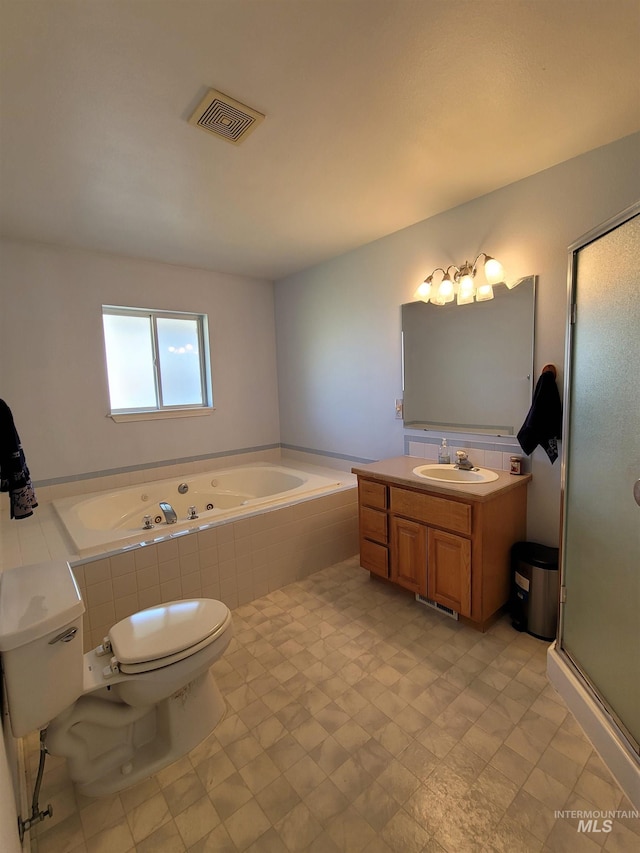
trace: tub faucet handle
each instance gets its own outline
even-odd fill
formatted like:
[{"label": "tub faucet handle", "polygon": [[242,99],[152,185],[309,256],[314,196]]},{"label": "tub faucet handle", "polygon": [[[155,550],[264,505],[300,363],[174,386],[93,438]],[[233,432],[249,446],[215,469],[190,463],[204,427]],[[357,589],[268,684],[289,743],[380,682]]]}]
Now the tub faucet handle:
[{"label": "tub faucet handle", "polygon": [[151,529],[155,526],[152,522],[152,519],[150,515],[145,515],[144,518],[144,522],[143,527],[142,529],[146,530]]},{"label": "tub faucet handle", "polygon": [[196,506],[193,505],[188,507],[188,520],[191,520],[199,518],[198,517]]}]

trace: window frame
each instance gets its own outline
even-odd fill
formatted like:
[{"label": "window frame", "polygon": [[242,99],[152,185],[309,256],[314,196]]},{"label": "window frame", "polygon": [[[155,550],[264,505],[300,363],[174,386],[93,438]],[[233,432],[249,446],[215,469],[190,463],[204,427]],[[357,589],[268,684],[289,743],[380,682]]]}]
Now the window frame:
[{"label": "window frame", "polygon": [[[213,411],[213,403],[208,325],[208,315],[200,313],[135,307],[108,304],[102,306],[102,326],[109,409],[108,416],[114,420],[119,421],[206,415]],[[109,379],[109,368],[107,354],[107,342],[104,326],[104,315],[117,316],[142,317],[149,321],[149,333],[151,346],[156,402],[155,407],[136,406],[124,408],[113,408],[111,404],[111,389]],[[199,374],[202,403],[170,405],[165,405],[163,401],[162,372],[159,355],[157,321],[161,319],[195,320],[197,329],[199,364]]]}]

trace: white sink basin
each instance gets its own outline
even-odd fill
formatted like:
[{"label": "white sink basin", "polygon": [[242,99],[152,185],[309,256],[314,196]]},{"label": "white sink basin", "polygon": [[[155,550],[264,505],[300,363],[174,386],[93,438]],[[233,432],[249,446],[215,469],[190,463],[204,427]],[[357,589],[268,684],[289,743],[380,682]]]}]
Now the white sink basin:
[{"label": "white sink basin", "polygon": [[426,464],[413,469],[414,474],[425,479],[443,483],[477,484],[488,483],[498,479],[498,474],[490,470],[482,468],[476,468],[473,470],[458,469],[451,464]]}]

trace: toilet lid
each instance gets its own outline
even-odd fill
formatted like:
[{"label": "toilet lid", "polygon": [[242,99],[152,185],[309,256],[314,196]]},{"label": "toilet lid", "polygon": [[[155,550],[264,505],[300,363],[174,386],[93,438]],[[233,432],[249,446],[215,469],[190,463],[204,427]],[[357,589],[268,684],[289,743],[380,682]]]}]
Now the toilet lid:
[{"label": "toilet lid", "polygon": [[229,610],[225,604],[217,600],[200,598],[171,602],[146,609],[122,620],[110,629],[109,635],[114,655],[120,664],[139,664],[174,656],[196,645],[203,646],[208,638],[213,639],[229,619]]}]

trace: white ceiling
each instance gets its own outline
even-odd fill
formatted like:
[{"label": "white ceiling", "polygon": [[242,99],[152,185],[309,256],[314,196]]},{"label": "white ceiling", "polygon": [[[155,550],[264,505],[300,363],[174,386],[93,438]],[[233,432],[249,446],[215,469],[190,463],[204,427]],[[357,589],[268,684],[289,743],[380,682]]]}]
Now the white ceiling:
[{"label": "white ceiling", "polygon": [[[285,276],[640,129],[640,0],[99,0],[0,0],[1,49],[1,118],[0,225],[3,235],[63,244],[272,279]],[[188,118],[208,87],[214,87],[265,114],[267,119],[238,148],[188,124]]]}]

